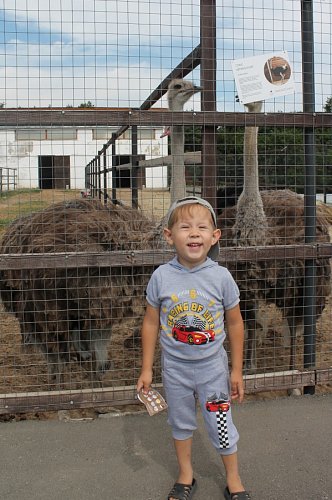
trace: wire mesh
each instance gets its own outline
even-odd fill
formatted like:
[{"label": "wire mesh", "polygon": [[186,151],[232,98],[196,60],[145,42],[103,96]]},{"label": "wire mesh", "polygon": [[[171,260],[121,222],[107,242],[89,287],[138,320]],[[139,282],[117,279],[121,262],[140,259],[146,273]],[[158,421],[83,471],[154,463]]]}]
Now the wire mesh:
[{"label": "wire mesh", "polygon": [[[77,1],[42,4],[36,0],[1,3],[0,85],[3,97],[0,113],[0,260],[1,268],[0,375],[1,412],[100,405],[133,402],[141,363],[140,330],[145,307],[145,289],[152,271],[174,254],[163,241],[162,221],[173,197],[187,193],[207,197],[216,209],[222,233],[219,264],[229,267],[241,290],[241,307],[247,331],[245,370],[248,392],[315,385],[315,380],[328,391],[331,381],[332,346],[331,333],[331,235],[332,231],[331,58],[330,48],[332,12],[330,1],[281,0],[277,3],[257,0],[215,1]],[[241,103],[232,64],[243,59],[250,66],[258,55],[270,62],[265,77],[274,88],[259,108]],[[313,73],[314,95],[308,95],[312,113],[308,113],[307,76],[308,24],[302,24],[308,7],[312,7]],[[187,98],[178,103],[168,88],[174,78],[187,80]],[[161,384],[160,353],[157,349],[154,384]],[[294,91],[283,95],[282,91],[292,76]],[[257,95],[250,71],[244,82]],[[279,57],[287,51],[287,65]]]}]

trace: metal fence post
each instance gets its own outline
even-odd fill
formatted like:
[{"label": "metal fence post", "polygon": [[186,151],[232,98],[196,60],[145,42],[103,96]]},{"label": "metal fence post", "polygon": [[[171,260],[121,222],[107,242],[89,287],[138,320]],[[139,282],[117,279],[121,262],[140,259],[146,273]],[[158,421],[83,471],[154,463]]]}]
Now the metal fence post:
[{"label": "metal fence post", "polygon": [[108,189],[107,174],[107,147],[108,146],[104,145],[103,150],[103,193],[104,203],[106,206],[107,202],[108,195],[107,191]]},{"label": "metal fence post", "polygon": [[117,172],[116,165],[116,134],[112,132],[112,195],[111,200],[114,205],[116,202],[116,176]]},{"label": "metal fence post", "polygon": [[138,139],[137,126],[132,126],[131,131],[132,148],[131,165],[131,179],[132,201],[132,207],[138,208],[138,184],[137,180],[138,172]]},{"label": "metal fence post", "polygon": [[[215,0],[201,0],[200,9],[201,30],[200,33],[201,55],[200,73],[201,75],[201,84],[203,88],[201,100],[202,111],[216,111],[216,4]],[[202,130],[202,196],[208,200],[216,210],[216,180],[217,174],[216,133],[216,127],[203,125]]]},{"label": "metal fence post", "polygon": [[[314,57],[313,22],[313,9],[312,0],[301,0],[302,54],[303,94],[303,111],[307,113],[314,113],[315,109],[315,88]],[[304,368],[311,368],[315,367],[316,359],[316,267],[314,259],[305,260],[305,279],[304,314],[303,318],[304,324]],[[313,127],[304,127],[304,134],[305,162],[305,194],[304,198],[305,214],[305,243],[315,243],[316,237],[316,187],[315,164],[315,139]],[[305,394],[315,394],[315,386],[308,386],[303,388]]]}]

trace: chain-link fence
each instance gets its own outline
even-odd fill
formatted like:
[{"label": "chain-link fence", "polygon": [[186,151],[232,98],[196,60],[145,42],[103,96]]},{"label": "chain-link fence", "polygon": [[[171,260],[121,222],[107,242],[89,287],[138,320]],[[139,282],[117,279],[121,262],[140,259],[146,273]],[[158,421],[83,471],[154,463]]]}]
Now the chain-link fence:
[{"label": "chain-link fence", "polygon": [[[145,289],[153,269],[170,259],[174,252],[164,243],[162,220],[172,200],[190,193],[207,198],[215,208],[222,233],[219,263],[228,267],[239,285],[246,330],[245,372],[247,392],[300,388],[309,393],[318,385],[327,390],[331,382],[332,345],[331,328],[332,134],[332,78],[330,49],[332,12],[330,1],[283,0],[279,2],[241,1],[122,2],[92,1],[42,6],[35,0],[2,5],[2,66],[0,79],[4,97],[0,112],[0,170],[15,169],[15,187],[0,192],[0,239],[1,305],[0,319],[1,413],[125,404],[135,401],[135,386],[141,366],[140,328],[145,307]],[[153,383],[161,384],[160,361],[157,351]]]}]

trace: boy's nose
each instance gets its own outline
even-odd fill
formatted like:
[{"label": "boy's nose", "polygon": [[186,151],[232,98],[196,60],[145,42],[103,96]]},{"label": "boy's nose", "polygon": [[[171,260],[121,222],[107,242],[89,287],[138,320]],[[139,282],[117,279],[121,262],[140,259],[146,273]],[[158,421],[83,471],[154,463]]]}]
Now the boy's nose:
[{"label": "boy's nose", "polygon": [[190,232],[190,236],[193,237],[197,237],[199,236],[199,232],[198,229],[194,228],[192,228]]}]

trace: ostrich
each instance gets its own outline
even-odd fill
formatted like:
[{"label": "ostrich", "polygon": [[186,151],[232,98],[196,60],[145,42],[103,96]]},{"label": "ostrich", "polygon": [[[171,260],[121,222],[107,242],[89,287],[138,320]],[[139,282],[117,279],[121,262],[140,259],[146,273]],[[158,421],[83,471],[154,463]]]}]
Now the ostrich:
[{"label": "ostrich", "polygon": [[[234,244],[238,246],[248,246],[267,245],[270,239],[268,223],[259,189],[259,183],[258,160],[256,151],[257,143],[258,127],[246,127],[244,139],[244,183],[242,192],[237,200],[236,215],[230,212],[234,208],[226,208],[222,213],[219,222],[223,228],[222,246]],[[248,280],[258,269],[259,264],[251,263],[246,263],[243,265],[239,264],[234,272],[243,294],[241,302],[241,308],[247,329],[248,340],[247,338],[248,352],[246,359],[247,367],[253,369],[256,361],[255,342],[256,305],[258,291],[261,284],[261,280],[256,284],[256,288],[250,287]],[[260,112],[262,108],[262,101],[247,104],[249,112]],[[224,231],[225,222],[229,222],[231,219],[231,235]]]},{"label": "ostrich", "polygon": [[289,70],[288,65],[284,64],[273,68],[271,68],[271,72],[276,76],[281,78],[282,81],[284,81],[286,72]]},{"label": "ostrich", "polygon": [[[172,165],[171,170],[171,186],[170,191],[172,204],[176,199],[183,198],[186,194],[185,166],[184,161],[184,129],[183,125],[172,125],[172,132],[168,126],[162,135],[163,136],[172,135],[171,146]],[[192,82],[181,79],[174,79],[169,83],[167,97],[169,110],[173,112],[179,111],[183,111],[184,104],[196,93],[202,91],[201,87],[195,86]]]},{"label": "ostrich", "polygon": [[[237,212],[234,226],[233,228],[235,244],[239,246],[249,246],[264,245],[268,244],[269,238],[269,227],[262,200],[259,189],[259,177],[257,151],[257,143],[258,127],[246,127],[244,142],[244,183],[243,190],[237,202]],[[262,108],[262,102],[258,101],[247,105],[249,112],[260,112]]]},{"label": "ostrich", "polygon": [[265,67],[265,75],[267,79],[270,83],[275,83],[279,82],[284,83],[285,79],[290,77],[291,71],[289,65],[285,59],[281,57],[274,57],[269,59]]},{"label": "ostrich", "polygon": [[[301,196],[289,190],[259,191],[259,184],[257,141],[258,127],[246,127],[244,139],[244,186],[236,206],[225,208],[218,219],[223,235],[221,246],[244,246],[298,244],[304,243],[304,204]],[[300,259],[293,260],[277,260],[274,267],[264,262],[256,262],[238,263],[232,271],[236,277],[243,296],[242,307],[248,333],[246,363],[248,369],[254,369],[256,361],[255,314],[259,299],[274,304],[280,309],[289,328],[291,345],[290,360],[290,369],[293,370],[295,366],[296,329],[303,325],[304,267],[304,261]],[[326,299],[330,292],[330,268],[329,259],[317,259],[316,310],[317,318],[323,312]],[[323,212],[317,207],[316,238],[318,242],[329,242],[328,225]],[[249,112],[259,112],[262,105],[259,101],[247,105]]]},{"label": "ostrich", "polygon": [[[145,305],[143,297],[149,274],[146,268],[142,269],[129,267],[124,268],[94,265],[92,258],[91,266],[83,268],[51,268],[19,270],[5,270],[1,272],[0,291],[5,310],[14,313],[20,325],[23,346],[31,345],[41,350],[45,357],[49,371],[58,385],[62,382],[66,365],[73,357],[83,362],[83,366],[91,370],[94,381],[99,384],[105,371],[109,368],[108,349],[113,323],[121,319],[125,310],[127,316],[143,314]],[[117,205],[103,206],[100,202],[86,199],[59,203],[43,210],[16,220],[5,230],[0,247],[1,254],[76,252],[107,252],[119,250],[135,250],[153,247],[153,241],[158,238],[154,224],[138,210]]]}]

